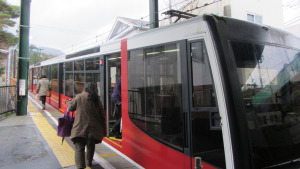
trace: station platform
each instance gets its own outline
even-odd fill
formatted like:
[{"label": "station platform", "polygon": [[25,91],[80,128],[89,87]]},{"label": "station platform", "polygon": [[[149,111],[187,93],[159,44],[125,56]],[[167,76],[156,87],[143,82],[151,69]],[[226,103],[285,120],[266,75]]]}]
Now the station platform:
[{"label": "station platform", "polygon": [[[21,116],[11,115],[11,116],[0,121],[0,169],[63,169],[76,169],[74,156],[75,152],[74,146],[71,140],[67,137],[62,145],[62,138],[56,135],[57,131],[57,118],[64,116],[58,110],[46,103],[46,110],[42,110],[41,102],[35,100],[35,96],[29,93],[28,100],[27,115]],[[141,168],[132,161],[116,150],[112,148],[104,142],[96,145],[92,169],[134,169]]]}]

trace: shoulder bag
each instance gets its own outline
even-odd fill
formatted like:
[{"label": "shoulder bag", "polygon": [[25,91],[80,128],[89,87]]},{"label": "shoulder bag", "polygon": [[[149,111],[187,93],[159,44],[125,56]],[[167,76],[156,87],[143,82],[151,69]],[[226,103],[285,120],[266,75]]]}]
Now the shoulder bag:
[{"label": "shoulder bag", "polygon": [[69,137],[71,135],[71,131],[73,126],[74,120],[74,114],[73,112],[71,117],[68,110],[67,112],[63,117],[59,118],[58,118],[57,135],[62,137],[62,145],[65,137]]}]

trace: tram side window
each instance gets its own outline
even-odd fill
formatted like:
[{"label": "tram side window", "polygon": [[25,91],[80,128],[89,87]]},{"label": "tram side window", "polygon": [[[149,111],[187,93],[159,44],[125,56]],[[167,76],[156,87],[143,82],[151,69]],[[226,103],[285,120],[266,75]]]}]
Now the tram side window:
[{"label": "tram side window", "polygon": [[129,55],[128,68],[129,87],[128,91],[129,95],[129,114],[132,121],[135,124],[149,135],[166,144],[182,151],[183,149],[183,131],[182,106],[181,93],[182,91],[179,48],[179,44],[175,43],[173,44],[163,45],[155,47],[141,49],[130,51]]},{"label": "tram side window", "polygon": [[74,61],[74,71],[83,71],[84,69],[84,60],[80,60],[78,61]]},{"label": "tram side window", "polygon": [[299,158],[300,140],[300,55],[300,51],[267,45],[245,43],[241,42],[231,42],[232,48],[236,60],[237,70],[244,106],[243,113],[247,120],[247,125],[249,133],[251,150],[254,161],[255,168],[263,168],[294,160]]},{"label": "tram side window", "polygon": [[73,73],[65,73],[65,96],[72,98],[74,97],[74,84],[73,77]]},{"label": "tram side window", "polygon": [[50,67],[52,67],[51,70],[51,91],[57,93],[58,93],[58,64],[55,64]]},{"label": "tram side window", "polygon": [[99,70],[99,57],[95,57],[97,58],[87,59],[86,62],[86,70]]},{"label": "tram side window", "polygon": [[89,83],[87,82],[92,82],[96,84],[97,84],[98,91],[98,95],[99,97],[101,93],[99,92],[101,92],[100,87],[100,73],[86,73],[86,82]]},{"label": "tram side window", "polygon": [[42,66],[42,75],[46,75],[47,78],[51,78],[49,76],[49,71],[48,66],[44,66],[43,68]]},{"label": "tram side window", "polygon": [[214,107],[216,104],[214,96],[214,92],[212,82],[210,70],[207,59],[207,54],[203,42],[196,42],[191,44],[192,68],[192,78],[193,86],[192,91],[193,107]]},{"label": "tram side window", "polygon": [[204,41],[199,41],[190,43],[190,48],[192,76],[192,106],[193,108],[191,113],[192,123],[192,147],[194,157],[201,157],[203,161],[208,162],[222,168],[225,168],[225,159],[223,142],[222,133],[220,125],[220,118],[216,103],[214,88],[211,72],[210,65],[208,59],[207,53]]},{"label": "tram side window", "polygon": [[66,62],[65,65],[65,71],[73,71],[73,62]]},{"label": "tram side window", "polygon": [[84,83],[85,85],[84,80],[84,73],[74,73],[74,86],[75,84],[74,89],[75,96],[81,93],[84,89]]},{"label": "tram side window", "polygon": [[[33,68],[33,84],[36,85],[37,85],[38,79],[39,81],[38,76],[38,68]],[[35,89],[34,88],[34,90],[35,90]]]}]

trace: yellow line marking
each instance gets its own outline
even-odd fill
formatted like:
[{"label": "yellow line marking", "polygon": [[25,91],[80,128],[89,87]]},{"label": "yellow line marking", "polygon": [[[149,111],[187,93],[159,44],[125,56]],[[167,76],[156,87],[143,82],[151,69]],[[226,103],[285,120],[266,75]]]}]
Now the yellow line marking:
[{"label": "yellow line marking", "polygon": [[118,154],[108,154],[106,155],[98,155],[101,157],[107,157],[114,156],[118,156]]},{"label": "yellow line marking", "polygon": [[65,140],[63,145],[61,144],[62,142],[62,138],[58,136],[56,131],[48,122],[37,108],[29,101],[28,104],[28,111],[29,111],[31,115],[34,114],[34,116],[31,116],[34,122],[45,139],[56,156],[58,160],[63,168],[69,166],[75,165],[75,152],[71,146],[70,146]]},{"label": "yellow line marking", "polygon": [[[108,137],[106,137],[107,139],[108,140],[114,144],[122,148],[122,146],[114,142],[113,139],[111,139]],[[110,137],[112,138],[114,138],[115,137]]]}]

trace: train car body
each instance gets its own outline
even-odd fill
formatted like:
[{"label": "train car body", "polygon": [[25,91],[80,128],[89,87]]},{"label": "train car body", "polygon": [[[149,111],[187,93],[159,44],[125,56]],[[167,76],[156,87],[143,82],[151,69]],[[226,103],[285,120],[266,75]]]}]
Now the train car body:
[{"label": "train car body", "polygon": [[104,104],[108,134],[115,120],[111,115],[113,108],[111,101],[112,90],[117,80],[121,77],[122,109],[122,139],[115,139],[109,134],[104,140],[108,145],[117,150],[143,168],[170,168],[174,169],[191,168],[202,168],[206,169],[221,168],[251,169],[262,168],[274,168],[278,167],[291,168],[299,166],[300,150],[300,102],[296,100],[300,99],[300,39],[283,31],[274,28],[229,18],[208,15],[204,15],[169,26],[159,28],[128,38],[100,45],[100,51],[79,56],[66,57],[60,60],[42,62],[41,65],[31,66],[29,76],[29,89],[34,93],[37,74],[47,74],[51,81],[52,87],[52,96],[46,101],[64,113],[66,109],[65,99],[72,98],[82,91],[86,82],[97,82],[99,95]]}]

